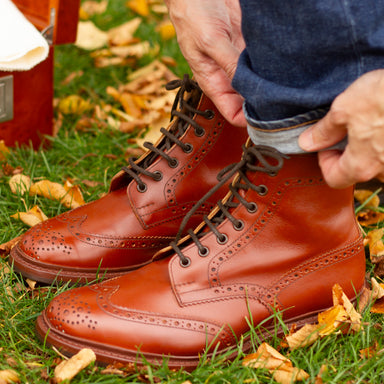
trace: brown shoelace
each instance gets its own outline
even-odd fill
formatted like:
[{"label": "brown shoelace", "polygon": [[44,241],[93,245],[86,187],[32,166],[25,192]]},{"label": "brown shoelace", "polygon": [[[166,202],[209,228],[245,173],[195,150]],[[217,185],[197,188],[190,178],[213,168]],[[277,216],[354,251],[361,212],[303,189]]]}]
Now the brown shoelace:
[{"label": "brown shoelace", "polygon": [[[247,172],[262,172],[271,175],[276,175],[283,165],[284,159],[288,157],[283,155],[274,149],[266,146],[252,146],[247,148],[243,147],[243,155],[242,159],[239,163],[235,163],[223,169],[218,176],[219,183],[203,196],[186,215],[181,224],[176,239],[170,245],[173,249],[180,259],[180,264],[184,267],[188,267],[192,261],[182,253],[182,248],[192,241],[196,244],[200,257],[207,257],[210,250],[201,243],[201,239],[210,231],[214,233],[218,243],[225,244],[228,240],[227,236],[219,231],[217,227],[226,219],[230,221],[236,230],[242,230],[244,227],[244,222],[233,216],[231,212],[240,204],[244,205],[249,212],[256,212],[258,208],[257,203],[252,201],[248,201],[238,192],[241,190],[248,191],[250,188],[262,196],[268,193],[268,188],[264,185],[255,185],[247,178]],[[233,177],[237,172],[239,176],[229,187],[231,194],[229,198],[224,202],[220,201],[217,203],[219,208],[217,214],[210,218],[206,214],[203,218],[205,226],[196,233],[190,229],[187,232],[191,241],[184,242],[180,246],[177,244],[185,227],[189,220],[199,207],[220,188],[229,180]],[[272,165],[270,161],[274,161]]]},{"label": "brown shoelace", "polygon": [[162,173],[158,171],[151,172],[146,169],[160,156],[168,162],[169,167],[174,168],[178,166],[178,159],[170,156],[166,153],[173,145],[178,145],[186,153],[192,152],[193,148],[191,144],[182,142],[179,139],[184,133],[189,125],[193,126],[196,136],[203,136],[205,132],[204,128],[197,124],[193,118],[196,114],[202,116],[207,119],[212,119],[215,113],[211,110],[200,111],[191,104],[190,98],[185,100],[185,93],[189,93],[195,90],[202,92],[200,88],[196,82],[191,79],[185,74],[183,79],[169,82],[166,86],[167,90],[179,89],[174,102],[171,113],[171,121],[176,117],[178,121],[172,132],[162,127],[160,130],[164,137],[158,146],[154,146],[151,142],[144,142],[143,146],[151,152],[141,163],[136,163],[137,158],[129,158],[129,165],[131,167],[126,166],[122,168],[130,177],[136,181],[137,185],[137,189],[141,192],[146,192],[147,186],[143,181],[140,176],[145,175],[153,179],[158,181],[162,179]]}]

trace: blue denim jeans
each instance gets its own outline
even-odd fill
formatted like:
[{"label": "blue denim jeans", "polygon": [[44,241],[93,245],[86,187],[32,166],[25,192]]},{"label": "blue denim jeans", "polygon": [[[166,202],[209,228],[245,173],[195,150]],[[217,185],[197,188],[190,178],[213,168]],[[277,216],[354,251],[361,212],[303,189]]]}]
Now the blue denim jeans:
[{"label": "blue denim jeans", "polygon": [[233,83],[234,88],[245,98],[245,110],[251,138],[255,143],[270,145],[286,153],[301,153],[297,143],[297,137],[305,129],[324,115],[335,97],[344,90],[363,73],[384,67],[384,0],[292,0],[288,1],[274,0],[240,0],[242,12],[242,26],[246,47],[240,57]]}]

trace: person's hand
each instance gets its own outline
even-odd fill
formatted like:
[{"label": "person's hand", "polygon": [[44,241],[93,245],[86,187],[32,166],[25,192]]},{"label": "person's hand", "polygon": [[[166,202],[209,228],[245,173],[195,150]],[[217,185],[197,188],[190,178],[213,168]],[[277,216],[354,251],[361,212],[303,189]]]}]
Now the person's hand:
[{"label": "person's hand", "polygon": [[176,31],[179,46],[193,73],[196,80],[206,95],[210,98],[226,119],[236,126],[246,126],[246,121],[242,109],[243,98],[231,87],[231,81],[234,75],[240,53],[245,46],[241,32],[241,13],[238,0],[165,0],[166,4],[169,10],[169,14]]},{"label": "person's hand", "polygon": [[[384,70],[376,70],[365,74],[358,79],[334,100],[329,111],[325,117],[302,133],[299,139],[299,144],[305,151],[319,151],[319,162],[325,181],[333,188],[344,188],[359,182],[365,182],[375,177],[384,182]],[[332,150],[323,150],[341,141],[348,134],[348,144],[343,152]]]}]

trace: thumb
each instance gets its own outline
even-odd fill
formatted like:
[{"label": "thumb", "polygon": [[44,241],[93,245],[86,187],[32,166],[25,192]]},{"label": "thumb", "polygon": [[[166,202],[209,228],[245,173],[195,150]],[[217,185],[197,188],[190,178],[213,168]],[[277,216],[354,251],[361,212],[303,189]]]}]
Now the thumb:
[{"label": "thumb", "polygon": [[347,129],[346,124],[337,124],[332,118],[332,112],[330,111],[323,118],[303,132],[299,137],[299,145],[303,150],[308,151],[317,151],[325,149],[330,147],[336,144],[340,141],[345,137],[347,133]]}]

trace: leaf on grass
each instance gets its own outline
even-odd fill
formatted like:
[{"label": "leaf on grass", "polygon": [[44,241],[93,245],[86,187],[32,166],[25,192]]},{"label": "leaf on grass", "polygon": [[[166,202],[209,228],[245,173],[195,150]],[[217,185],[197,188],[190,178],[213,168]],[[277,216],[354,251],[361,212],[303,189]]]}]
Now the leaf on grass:
[{"label": "leaf on grass", "polygon": [[142,20],[140,17],[136,17],[118,26],[111,29],[107,32],[107,41],[111,45],[117,46],[121,46],[129,44],[133,41],[136,41],[133,36],[142,22]]},{"label": "leaf on grass", "polygon": [[0,245],[0,256],[3,257],[7,256],[10,252],[11,250],[21,238],[24,235],[20,235],[12,239],[7,242]]},{"label": "leaf on grass", "polygon": [[18,212],[16,213],[17,214],[11,215],[11,217],[21,221],[25,224],[31,227],[40,223],[48,219],[46,215],[44,213],[38,206],[35,206],[26,212]]},{"label": "leaf on grass", "polygon": [[278,383],[285,384],[291,383],[295,381],[301,381],[306,380],[309,376],[304,370],[294,367],[291,361],[272,347],[266,343],[262,343],[256,352],[245,357],[242,364],[249,367],[267,369]]},{"label": "leaf on grass", "polygon": [[384,284],[379,284],[376,279],[372,277],[371,279],[372,291],[372,298],[373,300],[380,299],[384,297]]},{"label": "leaf on grass", "polygon": [[319,328],[318,324],[305,324],[301,329],[285,337],[285,339],[291,351],[292,350],[310,345],[314,343],[319,337]]},{"label": "leaf on grass", "polygon": [[357,213],[357,219],[360,225],[367,227],[373,225],[374,225],[384,220],[384,213],[376,211],[370,210],[364,210]]},{"label": "leaf on grass", "polygon": [[70,95],[60,100],[58,106],[58,111],[64,114],[69,114],[80,115],[89,110],[93,108],[92,104],[88,101],[77,95]]},{"label": "leaf on grass", "polygon": [[107,9],[108,4],[108,0],[96,1],[89,0],[87,1],[82,2],[81,7],[82,13],[83,11],[84,16],[87,15],[87,18],[96,14],[100,14],[104,13]]},{"label": "leaf on grass", "polygon": [[6,158],[10,151],[6,145],[5,144],[4,140],[0,140],[0,161],[2,161],[6,160]]},{"label": "leaf on grass", "polygon": [[165,41],[169,40],[175,37],[176,35],[175,29],[173,25],[170,20],[163,21],[165,22],[160,23],[156,29],[159,33],[162,40]]},{"label": "leaf on grass", "polygon": [[142,16],[145,17],[149,15],[149,10],[148,1],[146,0],[128,0],[126,4],[128,8]]},{"label": "leaf on grass", "polygon": [[380,261],[384,258],[384,244],[382,239],[384,232],[384,228],[380,228],[378,229],[374,229],[368,233],[364,240],[364,244],[369,246],[369,248],[370,258],[373,263],[376,263]]},{"label": "leaf on grass", "polygon": [[68,360],[62,362],[55,368],[54,373],[54,377],[57,383],[59,383],[65,380],[71,380],[75,376],[82,370],[87,367],[90,363],[96,361],[96,356],[94,352],[90,349],[85,348],[85,349],[80,350],[77,354],[73,356]]},{"label": "leaf on grass", "polygon": [[19,383],[20,381],[20,379],[18,374],[16,371],[9,369],[5,369],[7,370],[0,370],[0,383],[2,384]]},{"label": "leaf on grass", "polygon": [[81,193],[79,194],[77,188],[70,187],[65,187],[58,183],[47,180],[42,180],[33,184],[31,187],[29,192],[31,196],[39,195],[48,198],[48,199],[60,201],[62,204],[68,208],[76,208],[84,204]]},{"label": "leaf on grass", "polygon": [[332,289],[333,301],[335,306],[340,305],[345,309],[348,316],[348,321],[353,331],[357,332],[361,330],[361,314],[357,312],[353,305],[349,299],[343,291],[339,284],[335,284]]},{"label": "leaf on grass", "polygon": [[108,33],[103,31],[96,27],[92,21],[80,21],[78,24],[77,34],[77,38],[75,44],[78,47],[87,50],[92,50],[100,48],[107,45],[108,39]]},{"label": "leaf on grass", "polygon": [[380,205],[380,200],[378,196],[374,194],[371,190],[365,190],[361,189],[359,190],[355,190],[354,193],[354,197],[360,204],[364,204],[369,198],[370,200],[365,204],[364,208],[376,208]]},{"label": "leaf on grass", "polygon": [[363,313],[363,312],[368,305],[370,305],[372,299],[372,294],[371,290],[365,287],[363,287],[363,289],[360,294],[358,303],[357,310],[359,313]]},{"label": "leaf on grass", "polygon": [[9,185],[12,192],[12,193],[23,196],[27,191],[28,192],[30,188],[32,183],[30,177],[22,174],[17,174],[13,176],[12,176],[10,180],[9,181]]},{"label": "leaf on grass", "polygon": [[378,342],[375,340],[374,339],[373,345],[367,348],[359,350],[360,358],[365,359],[370,359],[376,355],[378,351]]}]

